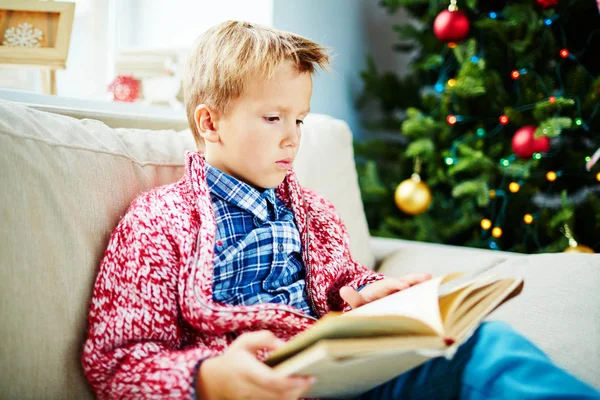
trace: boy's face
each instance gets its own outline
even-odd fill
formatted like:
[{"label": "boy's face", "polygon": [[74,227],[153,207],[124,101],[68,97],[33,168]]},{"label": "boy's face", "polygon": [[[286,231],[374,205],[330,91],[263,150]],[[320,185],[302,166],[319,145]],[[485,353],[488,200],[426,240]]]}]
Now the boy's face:
[{"label": "boy's face", "polygon": [[239,98],[232,102],[226,114],[221,116],[215,126],[218,140],[205,142],[205,156],[208,163],[220,169],[224,172],[259,189],[276,187],[283,181],[295,158],[298,149],[301,132],[299,127],[309,111],[312,88],[311,73],[299,73],[291,62],[284,62],[276,71],[272,79],[267,82],[259,77],[251,77],[248,81],[245,91]]}]

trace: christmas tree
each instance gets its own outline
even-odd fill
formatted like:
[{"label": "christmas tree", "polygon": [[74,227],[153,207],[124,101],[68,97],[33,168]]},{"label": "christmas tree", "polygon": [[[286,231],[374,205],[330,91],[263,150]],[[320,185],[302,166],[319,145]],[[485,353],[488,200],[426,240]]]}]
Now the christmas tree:
[{"label": "christmas tree", "polygon": [[400,77],[391,72],[380,73],[371,58],[362,74],[364,91],[359,100],[359,108],[375,107],[379,112],[365,122],[368,132],[363,140],[355,142],[355,152],[363,201],[372,235],[527,253],[571,251],[600,252],[600,39],[600,4],[592,0],[524,0],[520,1],[466,0],[384,0],[380,3],[392,14],[403,6],[411,17],[411,23],[394,26],[400,42],[393,50],[412,54],[410,73]]}]

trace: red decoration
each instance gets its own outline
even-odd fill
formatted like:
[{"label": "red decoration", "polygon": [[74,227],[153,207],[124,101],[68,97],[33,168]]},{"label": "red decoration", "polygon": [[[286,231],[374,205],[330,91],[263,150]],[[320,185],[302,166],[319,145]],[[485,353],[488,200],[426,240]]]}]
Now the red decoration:
[{"label": "red decoration", "polygon": [[140,97],[140,81],[131,76],[119,75],[109,84],[108,88],[109,92],[113,93],[113,101],[126,102],[133,102]]},{"label": "red decoration", "polygon": [[524,126],[515,133],[512,140],[512,149],[517,156],[524,159],[530,158],[535,153],[544,153],[548,151],[550,147],[550,142],[549,138],[544,136],[538,139],[533,138],[536,128],[535,126]]},{"label": "red decoration", "polygon": [[536,0],[536,3],[540,6],[545,9],[554,7],[558,4],[558,0]]},{"label": "red decoration", "polygon": [[439,40],[445,42],[459,42],[466,38],[469,32],[470,27],[470,23],[465,13],[459,10],[452,11],[444,10],[435,19],[433,27],[434,33]]},{"label": "red decoration", "polygon": [[507,125],[509,122],[509,118],[505,115],[501,115],[499,118],[500,123],[503,125]]}]

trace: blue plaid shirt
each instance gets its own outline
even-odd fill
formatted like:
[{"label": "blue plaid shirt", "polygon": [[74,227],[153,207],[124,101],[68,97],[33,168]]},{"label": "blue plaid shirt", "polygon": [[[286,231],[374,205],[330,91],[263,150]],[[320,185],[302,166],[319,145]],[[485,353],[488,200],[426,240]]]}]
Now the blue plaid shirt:
[{"label": "blue plaid shirt", "polygon": [[262,303],[278,303],[290,305],[315,318],[310,306],[305,292],[305,270],[301,256],[301,244],[300,235],[294,221],[294,214],[275,196],[274,189],[261,191],[224,173],[215,167],[206,163],[206,176],[216,219],[216,229],[214,263],[213,296],[215,301],[235,305],[250,305]]}]

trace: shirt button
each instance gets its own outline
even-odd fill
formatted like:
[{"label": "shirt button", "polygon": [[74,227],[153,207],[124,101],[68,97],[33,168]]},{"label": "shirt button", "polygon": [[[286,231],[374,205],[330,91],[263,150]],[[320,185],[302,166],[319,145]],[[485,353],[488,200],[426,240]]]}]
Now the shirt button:
[{"label": "shirt button", "polygon": [[281,254],[284,250],[284,247],[282,243],[279,243],[278,246],[278,250]]}]

